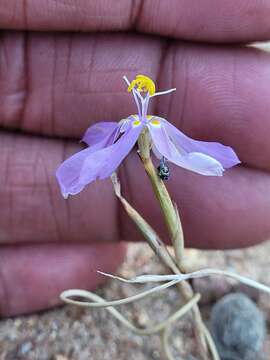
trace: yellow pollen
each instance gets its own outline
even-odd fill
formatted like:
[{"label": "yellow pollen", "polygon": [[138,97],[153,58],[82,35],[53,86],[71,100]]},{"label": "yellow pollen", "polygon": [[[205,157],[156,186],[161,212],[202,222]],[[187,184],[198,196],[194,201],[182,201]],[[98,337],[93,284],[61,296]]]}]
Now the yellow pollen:
[{"label": "yellow pollen", "polygon": [[132,125],[133,123],[133,126],[138,126],[142,123],[141,122],[140,120],[137,120],[133,121]]},{"label": "yellow pollen", "polygon": [[128,88],[128,91],[131,92],[134,87],[140,92],[149,92],[149,93],[151,96],[155,94],[155,84],[152,79],[144,75],[137,75],[136,77],[131,83]]},{"label": "yellow pollen", "polygon": [[151,115],[146,115],[147,120],[149,120],[154,116]]},{"label": "yellow pollen", "polygon": [[158,120],[152,120],[151,123],[153,125],[160,125],[160,121]]}]

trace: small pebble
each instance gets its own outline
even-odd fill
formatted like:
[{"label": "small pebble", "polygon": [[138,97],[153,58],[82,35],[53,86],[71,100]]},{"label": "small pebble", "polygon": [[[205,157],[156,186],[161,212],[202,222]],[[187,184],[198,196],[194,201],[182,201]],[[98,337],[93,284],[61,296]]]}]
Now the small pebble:
[{"label": "small pebble", "polygon": [[149,317],[146,312],[141,311],[139,312],[135,312],[133,316],[133,318],[137,326],[141,327],[139,328],[146,328],[149,322]]},{"label": "small pebble", "polygon": [[250,300],[247,296],[241,293],[234,293],[225,296],[214,305],[211,315],[211,329],[219,352],[222,360],[255,360],[263,359],[262,354],[262,348],[266,332],[265,318],[254,302]]},{"label": "small pebble", "polygon": [[55,360],[70,360],[68,358],[60,354],[56,354],[58,355],[55,355]]},{"label": "small pebble", "polygon": [[156,360],[160,359],[161,358],[160,355],[159,351],[155,350],[152,352],[152,358]]},{"label": "small pebble", "polygon": [[29,340],[28,342],[23,343],[20,348],[20,353],[23,355],[27,354],[32,348],[32,344]]}]

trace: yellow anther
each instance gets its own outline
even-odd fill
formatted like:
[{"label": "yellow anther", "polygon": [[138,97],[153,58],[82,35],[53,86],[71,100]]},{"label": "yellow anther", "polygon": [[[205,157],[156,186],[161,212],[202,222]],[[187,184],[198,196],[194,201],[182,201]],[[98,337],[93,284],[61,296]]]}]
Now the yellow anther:
[{"label": "yellow anther", "polygon": [[158,120],[152,120],[151,123],[153,125],[159,126],[160,125],[160,121]]},{"label": "yellow anther", "polygon": [[131,83],[128,88],[129,93],[134,87],[140,92],[149,92],[149,93],[151,96],[155,94],[155,84],[152,79],[144,75],[137,75],[136,77]]},{"label": "yellow anther", "polygon": [[146,115],[146,119],[149,120],[154,116],[151,115]]},{"label": "yellow anther", "polygon": [[134,115],[130,115],[131,120],[139,120],[139,118],[137,114],[132,114]]},{"label": "yellow anther", "polygon": [[140,120],[137,120],[133,121],[132,125],[135,127],[140,125],[141,123],[141,121]]}]

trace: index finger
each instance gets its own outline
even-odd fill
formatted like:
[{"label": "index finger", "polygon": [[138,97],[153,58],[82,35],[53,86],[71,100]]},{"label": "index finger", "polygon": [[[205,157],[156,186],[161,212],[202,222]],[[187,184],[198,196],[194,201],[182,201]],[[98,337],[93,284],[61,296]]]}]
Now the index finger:
[{"label": "index finger", "polygon": [[0,6],[0,27],[8,29],[55,31],[124,31],[131,30],[189,40],[198,40],[218,42],[246,42],[264,40],[268,40],[270,36],[269,18],[270,14],[270,2],[265,0],[256,1],[252,0],[229,0],[225,1],[207,0],[169,0],[165,1],[159,0],[142,0],[138,1],[124,0],[102,0],[98,1],[90,0],[63,1],[47,0],[30,0],[26,1],[8,0],[2,0]]}]

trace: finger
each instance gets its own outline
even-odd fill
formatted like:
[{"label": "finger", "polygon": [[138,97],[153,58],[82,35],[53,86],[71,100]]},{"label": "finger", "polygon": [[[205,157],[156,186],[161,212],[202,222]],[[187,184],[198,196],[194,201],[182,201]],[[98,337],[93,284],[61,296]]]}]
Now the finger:
[{"label": "finger", "polygon": [[62,291],[72,288],[77,288],[95,290],[97,286],[105,282],[106,278],[98,274],[97,270],[114,273],[124,258],[125,248],[123,244],[106,244],[101,245],[95,244],[90,245],[74,244],[45,244],[41,245],[3,246],[0,247],[0,316],[9,316],[41,310],[55,306],[61,303],[59,296]]},{"label": "finger", "polygon": [[242,161],[249,165],[270,170],[270,144],[268,137],[270,130],[270,123],[268,115],[270,111],[270,70],[270,54],[256,49],[248,48],[204,46],[189,45],[177,42],[168,47],[165,53],[162,49],[164,44],[157,39],[116,35],[112,36],[29,35],[27,39],[21,33],[4,36],[0,66],[0,124],[5,127],[16,128],[36,133],[80,138],[90,123],[107,120],[119,120],[136,111],[131,95],[126,90],[126,86],[122,80],[124,74],[131,78],[138,73],[144,73],[158,80],[158,88],[177,87],[177,93],[157,98],[158,102],[152,102],[152,111],[175,123],[189,135],[204,140],[216,140],[233,147]]},{"label": "finger", "polygon": [[170,0],[165,2],[161,0],[135,1],[128,1],[124,0],[116,2],[112,0],[104,0],[97,3],[93,0],[80,0],[75,2],[56,2],[52,0],[45,0],[21,2],[14,0],[2,0],[0,7],[0,24],[1,28],[51,31],[55,30],[76,31],[118,31],[135,30],[148,33],[175,37],[185,39],[215,41],[248,41],[269,39],[270,33],[268,23],[270,12],[269,2],[265,0],[256,1],[250,0],[230,0],[219,2],[212,0],[189,0],[187,4],[186,0]]},{"label": "finger", "polygon": [[[1,146],[0,161],[0,168],[3,174],[0,190],[0,241],[7,244],[29,242],[92,242],[105,243],[122,240],[131,241],[142,241],[142,236],[120,207],[113,193],[109,179],[92,183],[79,194],[66,200],[62,198],[55,177],[55,171],[63,159],[79,150],[79,146],[58,140],[51,140],[19,135],[2,135],[0,139]],[[205,177],[171,166],[171,179],[167,183],[174,199],[179,207],[183,222],[187,246],[209,248],[225,248],[247,246],[268,239],[270,234],[269,218],[270,214],[270,176],[267,172],[240,167],[225,172],[224,177]],[[135,208],[149,221],[168,243],[169,241],[157,203],[137,155],[133,152],[119,169],[124,194]]]},{"label": "finger", "polygon": [[94,183],[87,192],[65,201],[60,193],[55,174],[56,170],[62,161],[78,150],[78,144],[74,143],[49,140],[36,137],[16,135],[15,134],[5,135],[1,134],[0,167],[1,171],[0,184],[0,243],[29,242],[40,242],[91,241],[101,243],[106,243],[119,240],[118,220],[115,215],[117,211],[117,205],[109,181]]},{"label": "finger", "polygon": [[[239,166],[225,172],[222,177],[211,177],[198,175],[170,164],[170,178],[166,185],[179,210],[183,226],[186,246],[207,249],[225,249],[247,247],[269,239],[270,231],[269,217],[270,211],[269,197],[270,193],[270,177],[269,173]],[[154,196],[146,175],[139,172],[140,162],[137,154],[132,154],[126,163],[124,175],[122,179],[129,198],[136,209],[140,211],[147,220],[156,228],[163,238],[169,240],[160,212],[160,208]],[[123,228],[120,233],[125,237],[127,233],[130,239],[139,239],[136,229],[132,227],[130,222],[122,221]]]}]

